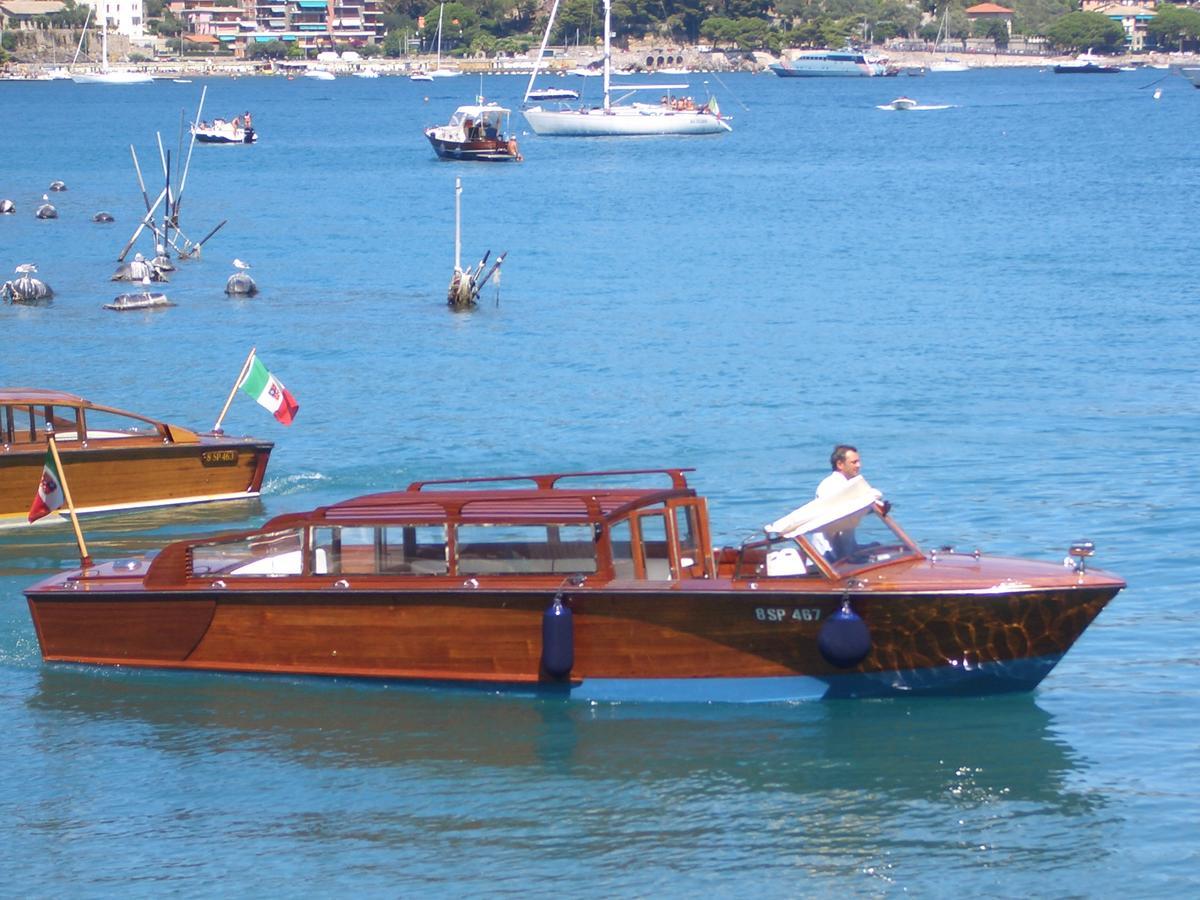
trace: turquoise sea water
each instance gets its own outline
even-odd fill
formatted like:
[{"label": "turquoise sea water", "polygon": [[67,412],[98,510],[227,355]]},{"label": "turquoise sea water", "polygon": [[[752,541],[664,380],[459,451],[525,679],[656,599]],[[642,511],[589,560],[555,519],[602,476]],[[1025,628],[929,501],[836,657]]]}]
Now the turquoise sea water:
[{"label": "turquoise sea water", "polygon": [[[202,82],[108,89],[59,84],[0,84],[0,114],[14,129],[0,146],[0,195],[18,203],[17,216],[0,218],[0,268],[32,260],[59,295],[47,308],[0,307],[0,384],[49,386],[187,425],[211,426],[251,345],[300,400],[300,414],[286,430],[244,396],[234,401],[225,429],[277,440],[262,502],[90,523],[87,533],[97,559],[156,547],[180,534],[259,523],[266,516],[428,478],[552,470],[692,465],[721,542],[736,542],[810,496],[834,442],[852,441],[908,531],[919,541],[1058,560],[1073,539],[1096,540],[1099,563],[1130,582],[1035,694],[974,700],[842,702],[754,707],[587,705],[337,682],[44,667],[21,589],[74,558],[69,534],[53,528],[0,535],[0,893],[50,889],[91,895],[642,895],[1184,896],[1200,886],[1200,783],[1195,522],[1200,311],[1195,235],[1200,92],[1158,71],[1069,80],[1031,69],[847,81],[706,75],[736,131],[713,139],[585,140],[522,138],[523,165],[439,164],[419,131],[473,98],[478,81],[211,79],[205,116],[255,112],[257,147],[196,147],[184,195],[183,227],[196,240],[224,218],[229,222],[165,288],[178,307],[141,315],[101,310],[122,288],[107,279],[142,207],[128,148],[133,144],[155,192],[158,144],[178,156],[181,112],[195,110]],[[499,294],[471,315],[452,315],[442,305],[452,262],[454,177],[463,178],[464,256],[509,250]],[[236,302],[221,293],[234,256],[250,261],[263,294]],[[66,180],[58,221],[36,221],[31,213],[52,179]],[[952,109],[900,114],[874,108],[902,93]],[[495,77],[484,92],[512,104],[525,80]],[[101,208],[118,217],[114,226],[90,223]]]}]

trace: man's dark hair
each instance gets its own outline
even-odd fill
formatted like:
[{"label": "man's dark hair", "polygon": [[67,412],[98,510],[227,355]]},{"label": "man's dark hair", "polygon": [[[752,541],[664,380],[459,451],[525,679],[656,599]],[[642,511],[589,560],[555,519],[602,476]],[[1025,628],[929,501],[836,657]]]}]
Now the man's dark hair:
[{"label": "man's dark hair", "polygon": [[836,471],[839,462],[843,462],[849,452],[853,452],[858,453],[857,448],[851,445],[839,444],[834,449],[830,458],[831,468]]}]

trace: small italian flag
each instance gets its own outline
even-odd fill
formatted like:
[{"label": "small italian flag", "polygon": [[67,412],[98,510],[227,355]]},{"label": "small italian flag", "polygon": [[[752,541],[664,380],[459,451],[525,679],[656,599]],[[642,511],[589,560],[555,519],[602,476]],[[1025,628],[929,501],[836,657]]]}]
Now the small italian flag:
[{"label": "small italian flag", "polygon": [[269,371],[255,355],[249,369],[240,384],[240,388],[273,414],[277,420],[286,425],[290,425],[299,407],[293,395]]},{"label": "small italian flag", "polygon": [[62,506],[65,502],[61,476],[52,453],[48,450],[46,456],[37,494],[29,512],[28,519],[31,523],[49,514]]}]

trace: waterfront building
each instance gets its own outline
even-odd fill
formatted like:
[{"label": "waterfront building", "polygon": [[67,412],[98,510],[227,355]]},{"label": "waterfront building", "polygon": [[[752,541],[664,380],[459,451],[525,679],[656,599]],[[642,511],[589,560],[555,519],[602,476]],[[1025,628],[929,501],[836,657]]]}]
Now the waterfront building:
[{"label": "waterfront building", "polygon": [[236,6],[221,6],[214,0],[171,0],[171,8],[186,24],[189,35],[203,36],[196,43],[213,44],[213,38],[237,57],[245,57],[250,45],[275,41],[293,43],[306,52],[328,50],[340,45],[360,47],[381,41],[384,33],[380,0],[241,0]]},{"label": "waterfront building", "polygon": [[999,20],[1005,24],[1009,36],[1011,37],[1012,31],[1013,10],[991,2],[983,2],[964,9],[967,20],[973,23],[979,20]]},{"label": "waterfront building", "polygon": [[1154,18],[1158,5],[1157,0],[1123,0],[1123,2],[1098,2],[1098,0],[1083,0],[1082,10],[1097,12],[1119,23],[1125,32],[1125,43],[1128,50],[1137,51],[1145,49],[1148,23]]},{"label": "waterfront building", "polygon": [[82,0],[82,4],[93,7],[93,21],[98,21],[102,15],[107,22],[110,35],[116,33],[136,41],[141,41],[145,38],[144,25],[144,8],[142,0]]},{"label": "waterfront building", "polygon": [[22,31],[45,30],[49,27],[49,20],[43,17],[62,11],[65,4],[59,0],[4,0],[0,5],[0,30],[9,31]]}]

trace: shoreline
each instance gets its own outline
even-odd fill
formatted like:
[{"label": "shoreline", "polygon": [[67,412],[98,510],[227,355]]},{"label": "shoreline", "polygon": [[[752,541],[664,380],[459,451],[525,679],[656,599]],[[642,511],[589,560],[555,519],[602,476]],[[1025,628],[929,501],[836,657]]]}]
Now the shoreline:
[{"label": "shoreline", "polygon": [[[112,64],[114,70],[145,72],[159,78],[196,77],[288,76],[301,74],[308,69],[325,69],[339,76],[368,71],[381,75],[406,76],[416,71],[436,68],[436,58],[433,54],[330,62],[311,60],[281,60],[277,66],[269,61],[227,58],[179,59]],[[614,74],[653,74],[666,69],[673,75],[712,72],[739,72],[768,73],[768,66],[781,58],[763,51],[732,54],[684,48],[649,48],[613,52]],[[996,68],[1044,68],[1075,59],[1075,55],[1037,55],[971,51],[923,51],[882,49],[873,51],[898,69],[929,69],[931,65],[952,57],[973,69]],[[534,62],[527,58],[496,58],[492,59],[452,59],[446,64],[466,75],[530,75]],[[1174,67],[1200,65],[1200,54],[1152,52],[1105,57],[1111,64],[1167,70]],[[0,72],[0,80],[50,80],[68,78],[71,68],[61,63],[8,63]],[[540,71],[551,76],[567,76],[573,70],[596,62],[597,56],[591,53],[555,57],[544,62]],[[95,71],[96,65],[74,67],[76,72]],[[667,64],[646,65],[651,60],[665,60]]]}]

